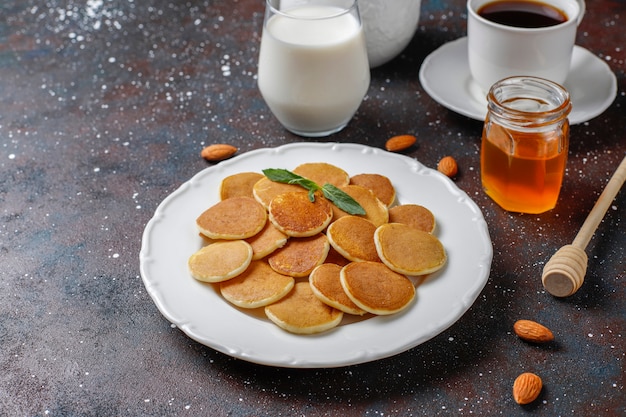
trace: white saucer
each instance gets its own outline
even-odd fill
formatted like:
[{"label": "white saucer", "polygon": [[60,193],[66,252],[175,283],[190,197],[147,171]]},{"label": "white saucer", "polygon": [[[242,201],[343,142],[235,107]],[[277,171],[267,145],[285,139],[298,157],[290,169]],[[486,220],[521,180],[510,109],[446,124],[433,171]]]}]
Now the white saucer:
[{"label": "white saucer", "polygon": [[[486,96],[473,80],[470,74],[467,52],[467,38],[463,37],[443,45],[434,51],[423,61],[419,74],[421,84],[425,91],[438,103],[455,112],[477,120],[484,120],[486,112]],[[599,115],[610,106],[617,94],[617,79],[606,63],[584,48],[575,45],[570,73],[563,86],[570,92],[572,103],[572,111],[569,116],[570,124],[578,124],[589,120]]]}]

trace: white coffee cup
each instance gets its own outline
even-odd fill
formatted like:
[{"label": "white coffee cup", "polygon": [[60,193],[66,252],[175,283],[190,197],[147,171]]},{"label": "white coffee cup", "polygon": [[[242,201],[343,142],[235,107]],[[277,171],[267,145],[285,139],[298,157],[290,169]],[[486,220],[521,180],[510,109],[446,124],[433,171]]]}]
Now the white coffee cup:
[{"label": "white coffee cup", "polygon": [[558,25],[536,28],[525,28],[495,23],[479,15],[478,12],[485,4],[503,0],[468,0],[467,5],[468,18],[467,25],[469,67],[473,79],[485,93],[497,81],[511,76],[526,75],[544,78],[562,84],[568,75],[578,26],[584,14],[585,6],[584,0],[538,0],[563,12],[568,19]]}]

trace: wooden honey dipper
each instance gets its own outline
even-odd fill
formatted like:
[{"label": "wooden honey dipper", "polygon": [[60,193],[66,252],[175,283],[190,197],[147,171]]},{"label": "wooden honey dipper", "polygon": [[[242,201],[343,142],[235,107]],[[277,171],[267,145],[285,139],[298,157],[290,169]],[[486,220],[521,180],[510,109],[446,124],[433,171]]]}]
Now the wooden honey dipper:
[{"label": "wooden honey dipper", "polygon": [[586,272],[588,260],[585,249],[606,212],[609,206],[621,188],[626,178],[626,156],[611,178],[577,234],[572,244],[566,245],[559,249],[544,266],[542,277],[543,286],[551,294],[558,297],[565,297],[574,294],[582,285]]}]

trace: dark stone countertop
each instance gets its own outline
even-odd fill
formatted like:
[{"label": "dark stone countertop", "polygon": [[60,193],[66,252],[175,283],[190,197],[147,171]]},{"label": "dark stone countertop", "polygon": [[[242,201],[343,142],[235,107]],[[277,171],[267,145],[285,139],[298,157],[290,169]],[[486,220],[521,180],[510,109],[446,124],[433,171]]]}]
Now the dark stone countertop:
[{"label": "dark stone countertop", "polygon": [[[323,141],[354,142],[382,148],[389,136],[414,133],[418,142],[408,155],[433,168],[443,155],[454,155],[461,169],[454,182],[482,208],[493,241],[494,255],[490,278],[474,305],[458,322],[429,341],[397,356],[365,364],[331,369],[284,369],[253,364],[225,355],[192,340],[162,317],[143,286],[138,261],[143,229],[162,200],[193,175],[210,165],[198,155],[204,145],[223,142],[238,145],[239,153],[303,140],[284,131],[265,106],[256,86],[256,66],[263,13],[262,0],[217,1],[127,0],[6,0],[0,6],[0,354],[0,416],[406,416],[467,415],[616,416],[625,414],[626,293],[624,255],[626,247],[624,191],[617,196],[588,247],[589,267],[584,286],[572,297],[558,300],[545,292],[540,281],[542,266],[559,247],[571,241],[626,151],[626,48],[624,34],[626,6],[622,0],[590,0],[576,42],[608,64],[619,80],[617,98],[604,113],[571,129],[571,146],[565,182],[557,208],[540,216],[505,213],[481,191],[479,159],[481,123],[449,111],[430,98],[419,84],[418,72],[423,59],[440,45],[465,35],[465,5],[463,0],[423,0],[419,29],[410,45],[399,58],[373,71],[369,94],[349,127]],[[545,386],[539,400],[522,408],[511,397],[512,380],[522,371],[533,371],[541,375]],[[521,317],[541,321],[555,332],[556,342],[541,347],[522,342],[512,333],[512,324]]]}]

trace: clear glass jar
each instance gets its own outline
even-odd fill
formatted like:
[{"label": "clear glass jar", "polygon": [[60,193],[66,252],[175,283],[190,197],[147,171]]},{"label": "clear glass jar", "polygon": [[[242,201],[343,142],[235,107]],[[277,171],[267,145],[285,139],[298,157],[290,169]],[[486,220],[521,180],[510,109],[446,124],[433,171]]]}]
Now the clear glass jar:
[{"label": "clear glass jar", "polygon": [[568,116],[571,110],[570,94],[560,85],[542,78],[519,76],[501,79],[492,86],[487,96],[488,108],[482,135],[481,156],[481,177],[483,190],[497,203],[507,211],[527,213],[542,213],[555,207],[563,181],[569,145],[569,125]]}]

